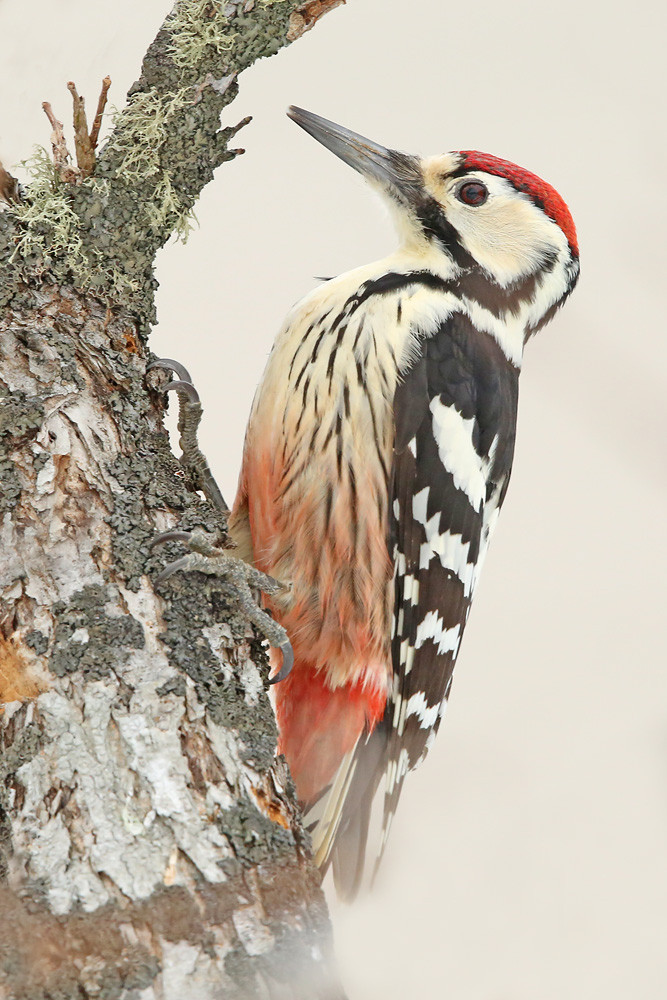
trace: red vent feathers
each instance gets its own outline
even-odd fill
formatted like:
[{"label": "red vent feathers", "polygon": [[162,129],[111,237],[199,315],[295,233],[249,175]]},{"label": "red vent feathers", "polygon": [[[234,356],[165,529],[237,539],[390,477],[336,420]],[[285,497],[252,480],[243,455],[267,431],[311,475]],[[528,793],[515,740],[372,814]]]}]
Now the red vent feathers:
[{"label": "red vent feathers", "polygon": [[577,256],[579,252],[575,225],[567,205],[555,189],[536,175],[511,162],[492,155],[474,151],[461,151],[462,167],[473,170],[481,170],[491,174],[507,178],[516,189],[527,194],[539,204],[547,215],[559,226],[565,235],[573,253]]}]

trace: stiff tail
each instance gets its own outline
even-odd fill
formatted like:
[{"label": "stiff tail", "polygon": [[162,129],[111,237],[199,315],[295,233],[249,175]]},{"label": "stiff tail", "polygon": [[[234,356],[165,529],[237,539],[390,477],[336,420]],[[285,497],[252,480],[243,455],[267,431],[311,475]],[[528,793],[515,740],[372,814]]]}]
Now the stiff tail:
[{"label": "stiff tail", "polygon": [[373,876],[374,877],[386,843],[389,828],[404,775],[392,783],[392,769],[387,760],[387,750],[391,732],[386,715],[371,733],[363,732],[353,749],[344,758],[332,782],[317,800],[305,810],[304,823],[311,834],[316,862],[324,874],[331,865],[337,894],[343,901],[350,902],[357,896],[363,880],[374,800],[381,782],[385,777],[385,806]]},{"label": "stiff tail", "polygon": [[[406,772],[407,755],[396,746],[393,726],[394,706],[391,700],[386,704],[384,692],[374,692],[361,684],[350,687],[330,688],[323,674],[298,658],[293,671],[277,688],[275,695],[280,735],[280,750],[286,754],[304,812],[304,825],[311,834],[315,861],[323,873],[331,866],[338,896],[350,902],[357,894],[362,883],[374,802],[379,787],[384,778],[384,812],[379,833],[378,863],[383,850]],[[375,820],[371,840],[376,840]]]}]

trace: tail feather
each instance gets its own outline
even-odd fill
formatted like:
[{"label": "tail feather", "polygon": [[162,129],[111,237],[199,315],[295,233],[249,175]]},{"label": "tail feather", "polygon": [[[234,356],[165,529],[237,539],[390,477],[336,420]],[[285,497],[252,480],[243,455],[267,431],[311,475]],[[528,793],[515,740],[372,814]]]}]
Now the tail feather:
[{"label": "tail feather", "polygon": [[334,882],[338,896],[344,902],[352,902],[358,893],[363,877],[371,811],[370,803],[361,807],[348,822],[337,838],[331,856]]},{"label": "tail feather", "polygon": [[371,733],[366,730],[359,738],[355,746],[344,758],[329,789],[306,812],[304,818],[305,825],[312,830],[313,848],[316,862],[324,874],[331,864],[337,893],[342,900],[349,902],[355,898],[362,884],[373,802],[386,768],[386,750],[389,734],[389,729],[384,718]]},{"label": "tail feather", "polygon": [[357,762],[356,757],[357,745],[344,756],[332,783],[324,795],[319,796],[315,804],[305,811],[304,820],[305,827],[312,831],[312,843],[315,862],[324,871],[328,866],[333,845],[336,839],[340,824],[343,818],[349,789],[354,776]]}]

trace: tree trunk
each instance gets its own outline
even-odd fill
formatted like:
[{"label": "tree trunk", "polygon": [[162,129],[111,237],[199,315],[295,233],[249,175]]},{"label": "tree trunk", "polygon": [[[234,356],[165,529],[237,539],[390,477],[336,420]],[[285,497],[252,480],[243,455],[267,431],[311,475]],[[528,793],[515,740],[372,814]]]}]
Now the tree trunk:
[{"label": "tree trunk", "polygon": [[44,166],[21,202],[0,213],[0,841],[0,997],[208,1000],[215,998],[343,998],[332,965],[328,916],[284,759],[275,757],[276,728],[267,696],[267,662],[262,644],[229,604],[222,584],[200,574],[173,575],[156,593],[152,581],[164,564],[184,551],[176,542],[150,552],[154,534],[171,527],[225,529],[222,517],[197,492],[169,450],[157,373],[146,380],[147,337],[153,315],[153,257],[174,229],[179,229],[214,167],[234,155],[226,146],[235,130],[219,130],[219,113],[236,93],[236,74],[260,56],[275,52],[338,2],[300,4],[284,0],[221,4],[214,0],[179,0],[146,55],[142,71],[90,178],[81,173],[70,184]]}]

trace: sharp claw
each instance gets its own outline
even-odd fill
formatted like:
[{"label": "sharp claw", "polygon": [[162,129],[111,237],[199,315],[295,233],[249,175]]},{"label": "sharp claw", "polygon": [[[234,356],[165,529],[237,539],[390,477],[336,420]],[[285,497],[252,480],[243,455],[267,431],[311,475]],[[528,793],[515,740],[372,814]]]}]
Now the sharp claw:
[{"label": "sharp claw", "polygon": [[175,372],[181,380],[192,384],[192,379],[187,369],[181,363],[169,358],[158,359],[151,363],[147,367],[147,372],[156,369],[161,369]]},{"label": "sharp claw", "polygon": [[283,654],[283,662],[279,672],[273,677],[269,679],[269,684],[273,685],[285,680],[290,673],[294,663],[294,653],[290,642],[287,639],[280,647]]},{"label": "sharp claw", "polygon": [[191,533],[187,531],[176,529],[171,529],[156,535],[149,544],[149,548],[151,549],[157,545],[165,543],[169,541],[181,541],[186,542],[190,540]]},{"label": "sharp claw", "polygon": [[157,586],[164,582],[175,573],[188,568],[190,557],[187,555],[166,565],[158,575],[154,578],[154,586]]},{"label": "sharp claw", "polygon": [[189,396],[192,402],[196,403],[200,403],[200,397],[195,387],[191,382],[180,380],[176,380],[168,383],[164,388],[164,392],[173,391],[180,393],[184,393]]}]

